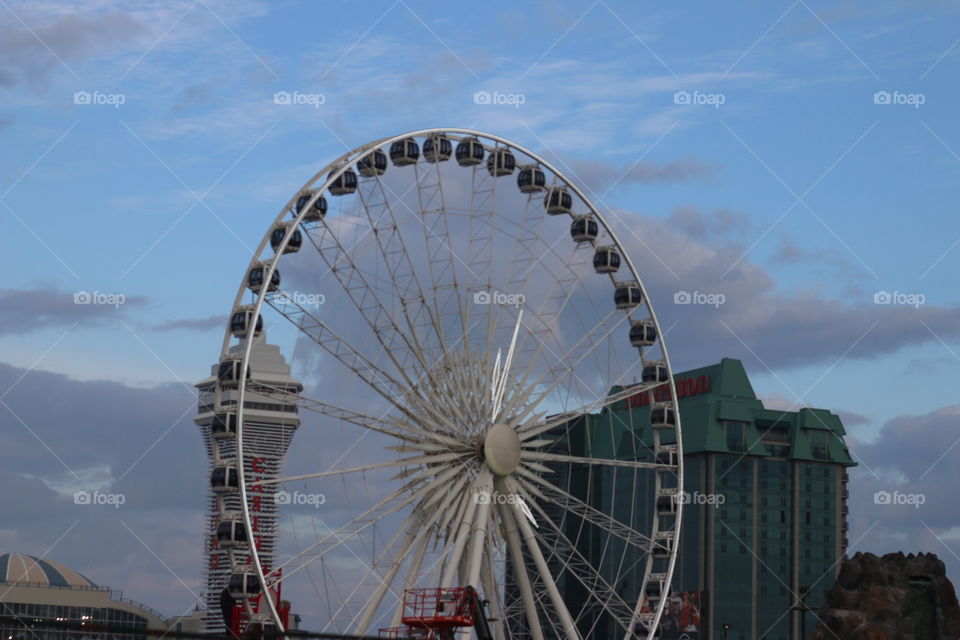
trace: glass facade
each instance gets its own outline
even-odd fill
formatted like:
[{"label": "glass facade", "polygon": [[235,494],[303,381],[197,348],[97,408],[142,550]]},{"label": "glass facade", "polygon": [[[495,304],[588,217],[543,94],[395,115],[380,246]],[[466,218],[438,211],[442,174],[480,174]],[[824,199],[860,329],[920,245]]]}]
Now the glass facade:
[{"label": "glass facade", "polygon": [[[107,638],[114,640],[146,640],[147,619],[123,610],[112,608],[80,607],[63,605],[2,602],[0,608],[5,621],[0,624],[0,632],[5,640],[89,640]],[[106,633],[95,630],[99,625],[121,630]],[[62,630],[50,628],[58,624],[63,624],[66,628]],[[89,630],[74,627],[78,625],[89,626]]]}]

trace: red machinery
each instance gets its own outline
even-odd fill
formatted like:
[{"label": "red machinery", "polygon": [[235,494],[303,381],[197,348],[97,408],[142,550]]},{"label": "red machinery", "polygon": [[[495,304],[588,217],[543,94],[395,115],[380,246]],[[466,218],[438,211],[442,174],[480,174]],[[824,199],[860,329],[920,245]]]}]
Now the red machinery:
[{"label": "red machinery", "polygon": [[449,640],[455,637],[458,630],[474,626],[478,640],[493,640],[484,609],[486,602],[481,600],[473,586],[465,587],[408,589],[405,593],[401,622],[406,626],[380,629],[380,638],[387,640]]}]

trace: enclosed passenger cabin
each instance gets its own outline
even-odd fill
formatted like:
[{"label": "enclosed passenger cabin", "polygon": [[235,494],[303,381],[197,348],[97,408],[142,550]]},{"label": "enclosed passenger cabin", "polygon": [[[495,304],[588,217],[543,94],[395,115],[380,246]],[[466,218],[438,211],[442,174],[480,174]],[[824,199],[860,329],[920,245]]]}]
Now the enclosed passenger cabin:
[{"label": "enclosed passenger cabin", "polygon": [[418,161],[420,154],[420,149],[418,144],[414,138],[406,138],[392,143],[389,154],[391,160],[395,166],[400,167],[411,165]]},{"label": "enclosed passenger cabin", "polygon": [[571,213],[573,203],[571,194],[567,191],[566,187],[560,186],[556,186],[548,188],[544,200],[544,205],[548,214],[553,215],[567,214]]},{"label": "enclosed passenger cabin", "polygon": [[456,147],[455,156],[457,162],[461,167],[474,166],[482,163],[485,155],[485,150],[481,142],[476,137],[467,137],[460,140]]},{"label": "enclosed passenger cabin", "polygon": [[677,466],[678,462],[677,450],[675,448],[665,448],[658,451],[655,457],[655,463],[668,466]]},{"label": "enclosed passenger cabin", "polygon": [[604,247],[598,247],[595,252],[593,259],[593,265],[596,273],[601,274],[609,274],[618,272],[621,262],[621,258],[619,253],[614,246],[606,246]]},{"label": "enclosed passenger cabin", "polygon": [[487,161],[487,169],[492,177],[501,177],[511,175],[514,171],[516,167],[516,161],[512,152],[508,148],[496,147],[489,155]]},{"label": "enclosed passenger cabin", "polygon": [[231,574],[227,586],[229,594],[235,599],[254,598],[260,594],[261,590],[259,579],[256,573],[251,570],[243,570]]},{"label": "enclosed passenger cabin", "polygon": [[657,429],[676,428],[676,412],[671,403],[666,403],[657,403],[651,408],[650,415],[651,428]]},{"label": "enclosed passenger cabin", "polygon": [[210,426],[211,435],[215,438],[230,438],[236,436],[237,428],[237,417],[236,413],[228,412],[214,414]]},{"label": "enclosed passenger cabin", "polygon": [[[327,200],[323,195],[319,195],[312,206],[311,205],[301,220],[305,222],[316,222],[322,220],[325,216],[327,212],[328,206]],[[316,193],[316,190],[302,195],[298,198],[295,208],[295,214],[298,215],[302,212]]]},{"label": "enclosed passenger cabin", "polygon": [[640,288],[636,283],[630,282],[625,283],[619,283],[616,287],[614,293],[614,300],[616,308],[622,310],[627,310],[638,306],[642,301],[642,293]]},{"label": "enclosed passenger cabin", "polygon": [[645,383],[664,383],[668,381],[669,377],[666,365],[659,363],[651,363],[644,366],[641,375],[641,380]]},{"label": "enclosed passenger cabin", "polygon": [[[262,262],[252,267],[248,275],[247,282],[248,289],[255,293],[259,293],[263,287],[265,275],[268,263]],[[275,269],[271,277],[268,291],[274,291],[278,289],[281,281],[280,273],[279,269]]]},{"label": "enclosed passenger cabin", "polygon": [[[358,182],[357,174],[351,169],[347,167],[344,172],[334,179],[329,188],[330,194],[334,196],[342,196],[352,194],[356,191]],[[328,173],[328,181],[337,173],[337,169]]]},{"label": "enclosed passenger cabin", "polygon": [[[237,387],[241,375],[242,361],[238,358],[228,358],[221,361],[218,366],[217,383],[223,388],[233,388]],[[250,370],[248,366],[246,379],[250,379]]]},{"label": "enclosed passenger cabin", "polygon": [[219,546],[226,548],[233,548],[243,546],[247,546],[248,542],[247,532],[241,512],[227,512],[221,519],[217,527],[216,536]]},{"label": "enclosed passenger cabin", "polygon": [[387,156],[381,149],[378,148],[373,150],[358,160],[356,165],[358,173],[364,177],[372,177],[382,175],[386,170],[388,165]]},{"label": "enclosed passenger cabin", "polygon": [[[230,329],[233,336],[237,338],[245,338],[252,322],[254,308],[253,305],[243,305],[237,307],[231,316],[230,323]],[[254,331],[255,335],[259,334],[262,330],[263,326],[263,319],[258,314]]]},{"label": "enclosed passenger cabin", "polygon": [[215,494],[233,493],[238,491],[239,487],[239,480],[238,471],[234,460],[229,459],[219,461],[215,464],[210,476],[211,488]]},{"label": "enclosed passenger cabin", "polygon": [[426,138],[423,144],[423,154],[424,160],[430,163],[436,163],[446,161],[450,158],[453,152],[453,148],[451,140],[444,135],[439,134],[435,134]]},{"label": "enclosed passenger cabin", "polygon": [[632,323],[629,332],[629,337],[631,345],[638,348],[652,346],[657,341],[657,332],[654,323],[650,320],[640,320]]},{"label": "enclosed passenger cabin", "polygon": [[570,231],[571,236],[575,242],[594,242],[598,236],[599,230],[598,223],[590,215],[576,216],[571,223]]},{"label": "enclosed passenger cabin", "polygon": [[[292,223],[282,223],[274,227],[270,237],[270,246],[275,253],[282,243]],[[303,241],[303,237],[301,231],[295,228],[292,232],[286,246],[284,248],[283,253],[286,254],[298,252],[302,245]]]},{"label": "enclosed passenger cabin", "polygon": [[546,175],[539,165],[533,164],[521,166],[518,173],[517,182],[519,190],[524,193],[534,193],[545,189],[546,183]]}]

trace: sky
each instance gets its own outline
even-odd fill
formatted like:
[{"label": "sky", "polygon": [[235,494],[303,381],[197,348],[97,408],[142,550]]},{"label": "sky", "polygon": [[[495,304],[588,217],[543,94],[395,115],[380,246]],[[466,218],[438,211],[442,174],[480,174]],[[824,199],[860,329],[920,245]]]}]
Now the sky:
[{"label": "sky", "polygon": [[[854,457],[850,540],[853,551],[933,551],[960,580],[960,516],[951,490],[960,478],[960,410],[954,384],[960,365],[960,301],[955,284],[960,262],[960,130],[957,125],[960,7],[956,2],[755,2],[670,6],[647,2],[275,2],[198,0],[61,2],[0,0],[0,328],[0,494],[8,514],[0,528],[0,549],[47,555],[170,615],[189,610],[202,587],[200,542],[206,468],[199,435],[191,419],[197,403],[194,388],[219,355],[224,325],[252,252],[286,202],[309,177],[349,149],[381,137],[433,126],[470,127],[506,137],[549,158],[591,197],[629,248],[667,335],[675,371],[740,357],[768,407],[825,407],[843,416]],[[72,504],[76,489],[118,491],[130,497],[121,509]],[[877,504],[878,490],[923,497],[923,504]],[[723,304],[682,304],[707,298]]]}]

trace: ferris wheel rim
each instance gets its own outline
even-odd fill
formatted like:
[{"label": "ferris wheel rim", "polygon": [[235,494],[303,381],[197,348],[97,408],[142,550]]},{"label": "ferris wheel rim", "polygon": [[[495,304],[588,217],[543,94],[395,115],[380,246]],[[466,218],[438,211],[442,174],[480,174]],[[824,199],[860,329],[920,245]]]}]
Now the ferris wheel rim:
[{"label": "ferris wheel rim", "polygon": [[[612,243],[620,250],[621,259],[641,292],[649,315],[660,338],[659,347],[667,373],[666,385],[675,408],[677,395],[667,347],[655,309],[649,300],[645,286],[636,269],[629,252],[623,250],[623,246],[612,227],[590,198],[556,166],[535,152],[504,137],[478,130],[450,127],[436,127],[416,130],[379,139],[352,149],[326,165],[298,189],[276,217],[270,228],[283,221],[298,197],[308,189],[322,195],[346,172],[351,169],[353,162],[374,150],[404,139],[446,134],[469,136],[488,140],[521,153],[548,170],[576,195],[602,227]],[[246,475],[244,471],[243,429],[245,408],[246,380],[250,370],[250,355],[256,339],[254,331],[249,331],[243,341],[236,414],[236,455],[241,509],[248,539],[254,540],[249,508]],[[250,262],[234,301],[233,309],[239,306],[246,291],[246,276],[250,269],[259,262],[264,266],[264,282],[268,283],[276,270],[291,235],[287,233],[272,257],[262,260],[270,233],[268,229]],[[278,629],[283,629],[280,617],[272,600],[262,563],[255,545],[250,545],[249,554],[274,623]],[[681,529],[682,509],[677,509],[673,529],[676,537],[670,557],[667,575],[667,585],[673,576],[679,551],[679,533]],[[676,435],[678,492],[683,492],[683,467],[681,419],[677,410],[675,431]],[[261,317],[268,287],[261,287],[252,306],[252,318]],[[221,357],[228,355],[231,332],[229,326],[225,332]],[[299,225],[309,210],[309,204],[293,217],[292,227]],[[666,602],[666,598],[660,598],[654,617],[659,620]],[[641,591],[635,614],[639,612],[643,596]],[[642,584],[646,584],[650,570],[648,565]],[[327,176],[317,188],[318,179],[326,173]],[[636,614],[631,621],[631,627],[637,620]]]}]

